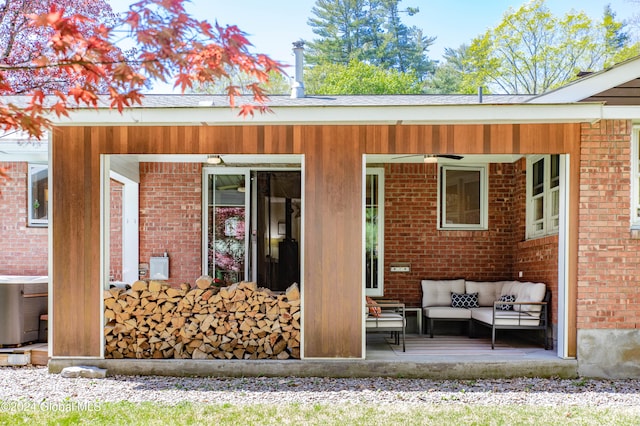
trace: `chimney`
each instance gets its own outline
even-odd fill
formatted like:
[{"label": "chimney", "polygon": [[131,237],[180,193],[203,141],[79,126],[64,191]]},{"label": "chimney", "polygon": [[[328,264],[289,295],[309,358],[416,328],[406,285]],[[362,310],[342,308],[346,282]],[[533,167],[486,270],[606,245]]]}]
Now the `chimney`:
[{"label": "chimney", "polygon": [[301,41],[293,42],[293,49],[295,56],[295,78],[292,84],[291,93],[291,98],[304,98],[305,96],[303,78],[303,63],[304,41],[300,40]]},{"label": "chimney", "polygon": [[478,103],[482,104],[483,102],[483,88],[484,87],[480,86],[478,88]]}]

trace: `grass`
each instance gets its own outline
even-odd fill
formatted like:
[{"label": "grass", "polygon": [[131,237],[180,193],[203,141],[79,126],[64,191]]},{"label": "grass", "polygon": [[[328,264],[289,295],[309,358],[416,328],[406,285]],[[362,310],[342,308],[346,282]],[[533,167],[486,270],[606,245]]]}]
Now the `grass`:
[{"label": "grass", "polygon": [[125,402],[100,404],[88,410],[69,405],[67,410],[62,403],[54,409],[19,409],[0,412],[0,425],[197,425],[204,424],[227,425],[383,425],[589,425],[640,425],[640,411],[630,408],[614,408],[521,406],[429,405],[406,407],[383,406],[370,404],[343,404],[335,406],[320,404],[282,404],[277,401],[265,401],[264,404],[246,405],[179,403],[175,405]]}]

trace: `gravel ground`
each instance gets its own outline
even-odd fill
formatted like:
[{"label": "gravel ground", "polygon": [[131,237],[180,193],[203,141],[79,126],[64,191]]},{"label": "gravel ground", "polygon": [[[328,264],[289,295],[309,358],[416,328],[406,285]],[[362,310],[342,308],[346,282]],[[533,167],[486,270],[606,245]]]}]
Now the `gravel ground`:
[{"label": "gravel ground", "polygon": [[437,381],[420,379],[394,379],[380,378],[358,379],[304,378],[291,377],[279,378],[187,378],[152,376],[111,376],[104,379],[64,378],[56,374],[50,374],[44,367],[0,367],[0,401],[47,402],[110,402],[125,401],[138,402],[147,401],[175,404],[181,402],[248,404],[270,402],[312,404],[360,403],[406,405],[428,404],[523,405],[550,406],[589,406],[602,408],[622,407],[640,410],[640,380],[589,380],[585,379],[565,380],[523,378],[494,380]]}]

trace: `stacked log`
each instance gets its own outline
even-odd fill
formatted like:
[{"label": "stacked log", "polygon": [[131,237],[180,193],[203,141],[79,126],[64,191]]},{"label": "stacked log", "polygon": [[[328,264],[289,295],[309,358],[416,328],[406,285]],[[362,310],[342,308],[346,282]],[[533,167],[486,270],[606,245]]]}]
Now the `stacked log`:
[{"label": "stacked log", "polygon": [[243,282],[220,288],[213,286],[211,278],[206,276],[198,279],[193,289],[188,283],[175,288],[161,281],[136,281],[129,289],[113,288],[104,291],[105,321],[105,358],[208,359],[279,359],[300,358],[300,292],[295,283],[282,294],[276,294],[267,289],[258,289],[255,282]]}]

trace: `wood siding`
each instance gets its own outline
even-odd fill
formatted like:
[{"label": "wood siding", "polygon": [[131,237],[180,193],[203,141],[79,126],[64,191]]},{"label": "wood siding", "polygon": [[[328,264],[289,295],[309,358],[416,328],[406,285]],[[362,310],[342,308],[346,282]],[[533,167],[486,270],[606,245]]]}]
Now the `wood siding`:
[{"label": "wood siding", "polygon": [[[570,153],[572,168],[570,203],[572,219],[577,216],[578,199],[577,172],[574,161],[579,162],[580,125],[576,124],[523,124],[519,125],[452,125],[432,126],[406,125],[318,126],[120,127],[62,127],[54,131],[52,140],[53,224],[53,356],[100,356],[101,323],[100,316],[100,154],[208,154],[212,153],[245,154],[304,154],[305,202],[303,261],[303,333],[305,357],[362,357],[362,157],[363,153],[420,154]],[[577,254],[577,218],[570,226],[570,281],[569,331],[575,336],[575,272]],[[571,342],[570,355],[575,353],[575,337]]]},{"label": "wood siding", "polygon": [[602,102],[608,105],[638,105],[638,100],[640,97],[640,79],[637,78],[604,91],[589,97],[580,102]]}]

